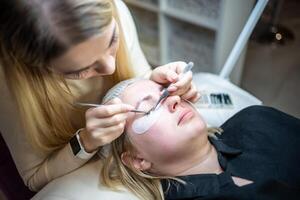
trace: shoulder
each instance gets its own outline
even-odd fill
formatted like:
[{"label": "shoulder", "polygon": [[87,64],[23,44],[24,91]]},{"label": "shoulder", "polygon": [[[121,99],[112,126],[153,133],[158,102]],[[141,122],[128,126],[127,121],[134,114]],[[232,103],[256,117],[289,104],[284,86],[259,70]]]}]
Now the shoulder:
[{"label": "shoulder", "polygon": [[222,125],[222,128],[228,128],[232,126],[236,126],[239,125],[255,127],[254,122],[257,127],[263,126],[262,127],[268,128],[267,127],[271,128],[270,126],[291,126],[300,128],[300,120],[288,114],[274,108],[265,106],[251,106],[242,110],[236,114],[228,120]]},{"label": "shoulder", "polygon": [[300,128],[300,120],[292,116],[285,113],[274,108],[263,106],[251,106],[244,109],[236,114],[224,123],[221,127],[224,131],[221,138],[228,139],[235,141],[239,143],[243,141],[249,141],[246,143],[251,143],[255,142],[265,144],[266,140],[270,143],[279,144],[281,145],[288,144],[292,141],[296,141],[300,142],[300,136],[299,132]]},{"label": "shoulder", "polygon": [[121,0],[114,0],[114,2],[119,12],[121,9],[121,11],[126,12],[127,12],[128,15],[129,11],[125,3]]}]

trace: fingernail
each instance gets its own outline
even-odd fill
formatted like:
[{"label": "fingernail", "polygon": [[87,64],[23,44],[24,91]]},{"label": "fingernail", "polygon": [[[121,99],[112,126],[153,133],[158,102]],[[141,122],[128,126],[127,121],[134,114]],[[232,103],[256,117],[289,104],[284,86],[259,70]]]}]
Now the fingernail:
[{"label": "fingernail", "polygon": [[168,89],[169,92],[172,92],[177,90],[177,87],[175,86],[169,86]]},{"label": "fingernail", "polygon": [[176,80],[178,79],[178,75],[177,74],[173,74],[171,78],[175,81]]}]

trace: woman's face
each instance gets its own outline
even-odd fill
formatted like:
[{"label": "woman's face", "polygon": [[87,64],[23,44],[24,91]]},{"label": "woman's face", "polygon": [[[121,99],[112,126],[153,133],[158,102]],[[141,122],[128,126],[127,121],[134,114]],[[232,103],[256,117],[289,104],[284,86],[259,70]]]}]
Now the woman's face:
[{"label": "woman's face", "polygon": [[107,75],[111,74],[115,71],[116,61],[116,55],[119,44],[119,31],[118,26],[114,18],[111,23],[102,34],[91,38],[70,48],[66,53],[52,61],[51,64],[54,70],[55,71],[62,74],[69,79],[85,79],[96,76],[103,75]]},{"label": "woman's face", "polygon": [[[205,123],[197,111],[187,102],[182,100],[177,96],[171,96],[163,100],[160,108],[161,110],[158,117],[153,124],[148,130],[141,134],[136,133],[134,125],[135,121],[144,115],[133,113],[129,113],[126,123],[125,130],[126,133],[140,157],[141,157],[153,163],[163,164],[163,162],[173,162],[182,157],[187,156],[191,151],[195,151],[195,148],[199,148],[199,140],[207,139],[206,129],[206,125]],[[121,97],[123,102],[134,106],[139,110],[147,111],[154,106],[160,95],[161,90],[163,89],[162,86],[149,80],[141,80],[143,81],[138,81],[127,87]]]}]

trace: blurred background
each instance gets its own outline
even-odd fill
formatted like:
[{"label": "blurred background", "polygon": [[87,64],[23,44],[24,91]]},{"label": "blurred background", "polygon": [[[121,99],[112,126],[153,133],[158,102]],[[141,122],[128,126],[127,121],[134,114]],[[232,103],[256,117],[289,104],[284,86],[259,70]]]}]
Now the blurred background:
[{"label": "blurred background", "polygon": [[[148,60],[153,67],[170,62],[180,60],[188,62],[192,60],[195,64],[194,73],[201,72],[208,72],[218,74],[222,68],[236,40],[256,2],[255,0],[140,0],[124,0],[133,15],[136,25],[141,46]],[[263,101],[264,105],[272,106],[299,118],[300,116],[300,0],[269,0],[268,4],[237,64],[231,75],[231,81]]]}]

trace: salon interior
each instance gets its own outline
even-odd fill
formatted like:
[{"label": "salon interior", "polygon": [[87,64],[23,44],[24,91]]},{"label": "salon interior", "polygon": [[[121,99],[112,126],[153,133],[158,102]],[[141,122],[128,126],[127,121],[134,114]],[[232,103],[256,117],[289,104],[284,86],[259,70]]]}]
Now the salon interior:
[{"label": "salon interior", "polygon": [[[297,117],[300,118],[300,102],[297,98],[300,94],[300,60],[298,55],[300,48],[300,11],[300,2],[296,0],[269,0],[261,13],[254,13],[255,5],[259,2],[253,0],[241,1],[197,0],[179,1],[145,0],[139,1],[125,0],[134,18],[142,48],[149,62],[154,66],[176,60],[192,61],[196,65],[193,69],[195,81],[203,82],[197,79],[197,73],[210,73],[221,76],[259,100],[259,104],[271,106]],[[238,42],[248,41],[241,45],[240,54],[236,56],[238,39],[250,18],[251,13],[256,15],[259,19],[252,30],[246,28],[244,34],[249,34],[249,38],[243,38]],[[230,64],[232,69],[224,76],[226,69]],[[201,86],[197,85],[199,90],[205,89]]]},{"label": "salon interior", "polygon": [[[124,0],[129,9],[135,22],[141,47],[145,54],[148,61],[153,68],[162,64],[180,60],[195,63],[192,69],[194,81],[201,95],[201,101],[197,102],[197,106],[207,112],[208,120],[212,125],[220,125],[224,118],[228,118],[240,110],[250,105],[262,105],[271,106],[298,118],[300,118],[300,35],[300,0],[271,0],[267,1],[253,0],[242,1],[237,0]],[[0,200],[8,200],[4,194],[0,191]],[[212,108],[218,111],[211,116],[210,112]]]}]

